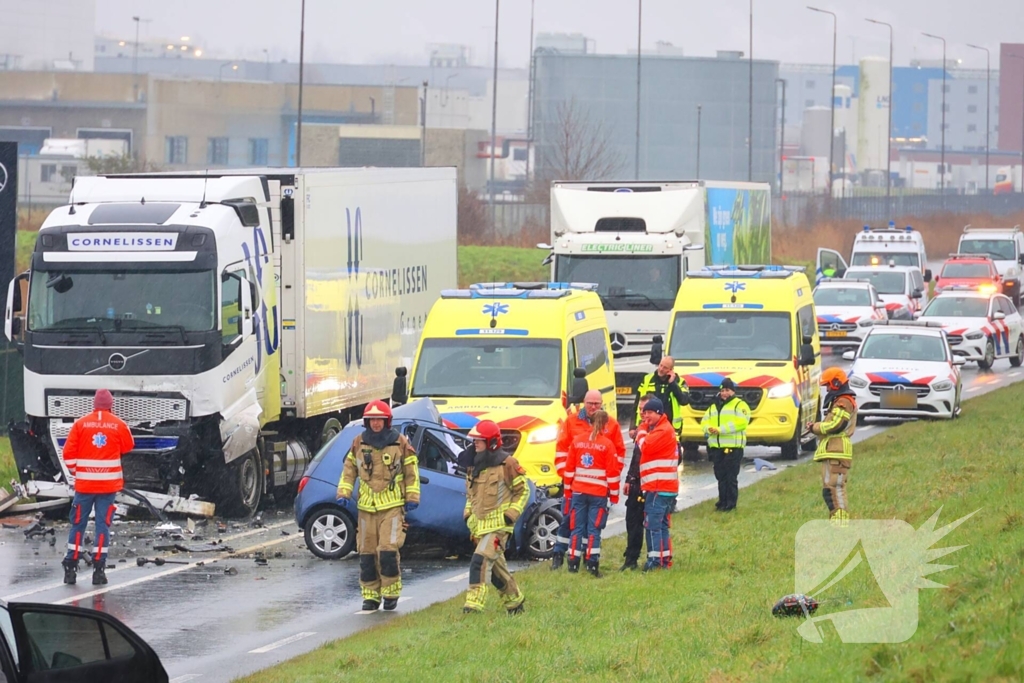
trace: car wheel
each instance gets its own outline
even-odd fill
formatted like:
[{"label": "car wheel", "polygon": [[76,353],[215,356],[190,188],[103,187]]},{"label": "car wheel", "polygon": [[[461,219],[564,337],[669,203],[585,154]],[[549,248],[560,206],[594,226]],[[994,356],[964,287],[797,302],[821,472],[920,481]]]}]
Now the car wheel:
[{"label": "car wheel", "polygon": [[801,445],[800,440],[800,431],[798,427],[795,431],[794,437],[788,442],[782,445],[781,450],[781,457],[785,460],[795,460],[799,457],[799,453]]},{"label": "car wheel", "polygon": [[1020,367],[1024,362],[1024,337],[1018,337],[1015,354],[1010,359],[1011,366],[1016,367]]},{"label": "car wheel", "polygon": [[994,344],[991,338],[986,342],[984,358],[978,361],[978,366],[980,369],[987,370],[993,367],[995,360],[995,351]]},{"label": "car wheel", "polygon": [[306,545],[313,554],[322,559],[334,560],[342,558],[351,553],[355,545],[356,537],[356,525],[348,513],[343,511],[339,507],[329,506],[315,510],[308,518],[304,526],[304,536]]},{"label": "car wheel", "polygon": [[543,510],[532,520],[527,547],[527,553],[530,559],[537,560],[543,560],[551,557],[557,532],[562,520],[562,514],[558,506],[552,506]]}]

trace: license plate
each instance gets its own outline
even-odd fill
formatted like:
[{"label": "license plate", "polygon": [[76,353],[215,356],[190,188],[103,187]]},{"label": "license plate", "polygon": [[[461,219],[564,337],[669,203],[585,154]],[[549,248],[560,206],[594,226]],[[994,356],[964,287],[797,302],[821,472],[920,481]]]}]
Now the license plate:
[{"label": "license plate", "polygon": [[633,392],[632,388],[628,387],[616,387],[616,395],[631,395]]},{"label": "license plate", "polygon": [[848,334],[846,331],[838,330],[836,331],[830,330],[825,333],[826,338],[844,338],[848,336]]},{"label": "license plate", "polygon": [[917,395],[915,391],[894,391],[890,390],[880,392],[880,405],[882,409],[903,410],[916,410],[918,406]]}]

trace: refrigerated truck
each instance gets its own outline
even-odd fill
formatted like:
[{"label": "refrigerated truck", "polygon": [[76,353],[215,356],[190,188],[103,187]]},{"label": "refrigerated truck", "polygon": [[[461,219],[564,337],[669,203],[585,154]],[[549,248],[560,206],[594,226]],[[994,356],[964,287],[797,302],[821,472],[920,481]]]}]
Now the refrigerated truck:
[{"label": "refrigerated truck", "polygon": [[699,270],[706,265],[763,264],[771,263],[771,187],[764,183],[701,181],[604,181],[600,182],[553,182],[551,189],[551,243],[537,246],[551,250],[552,280],[595,282],[607,315],[616,372],[616,390],[621,410],[633,404],[636,390],[644,375],[653,370],[651,352],[655,336],[665,336],[676,294],[687,270]]},{"label": "refrigerated truck", "polygon": [[369,402],[391,394],[395,369],[411,363],[427,313],[442,290],[457,286],[455,169],[263,169],[199,173],[78,177],[68,205],[53,210],[40,229],[29,270],[13,280],[7,297],[6,334],[23,351],[26,421],[11,427],[11,445],[27,493],[44,497],[68,496],[73,480],[60,455],[73,420],[91,411],[93,392],[104,387],[114,394],[114,410],[132,429],[137,448],[122,459],[126,485],[166,509],[198,514],[253,512],[265,494],[296,488],[310,457]]}]

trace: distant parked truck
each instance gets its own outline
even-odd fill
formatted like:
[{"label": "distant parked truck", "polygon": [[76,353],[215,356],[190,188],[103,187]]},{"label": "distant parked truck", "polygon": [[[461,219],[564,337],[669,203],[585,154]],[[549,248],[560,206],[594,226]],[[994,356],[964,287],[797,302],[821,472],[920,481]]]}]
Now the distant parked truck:
[{"label": "distant parked truck", "polygon": [[676,294],[687,271],[698,270],[708,264],[771,263],[771,217],[769,184],[702,181],[648,182],[630,181],[624,182],[554,182],[551,189],[551,244],[537,245],[551,251],[552,280],[564,282],[595,282],[606,312],[616,372],[616,387],[620,408],[633,404],[635,388],[651,369],[652,342],[666,334]]},{"label": "distant parked truck", "polygon": [[1015,179],[1016,173],[1015,167],[999,167],[996,173],[995,183],[993,187],[993,194],[996,195],[1013,193],[1019,182]]},{"label": "distant parked truck", "polygon": [[213,514],[213,501],[224,513],[253,513],[266,493],[294,491],[311,456],[371,401],[391,393],[395,368],[410,365],[426,315],[442,289],[456,286],[456,178],[454,169],[266,169],[202,174],[161,174],[78,178],[69,204],[53,211],[40,230],[29,271],[15,278],[7,295],[6,334],[24,353],[26,422],[10,426],[12,450],[27,492],[40,497],[66,497],[73,482],[60,454],[73,420],[89,412],[94,390],[107,387],[114,395],[114,411],[131,426],[137,447],[123,461],[126,484],[160,508],[193,514]]}]

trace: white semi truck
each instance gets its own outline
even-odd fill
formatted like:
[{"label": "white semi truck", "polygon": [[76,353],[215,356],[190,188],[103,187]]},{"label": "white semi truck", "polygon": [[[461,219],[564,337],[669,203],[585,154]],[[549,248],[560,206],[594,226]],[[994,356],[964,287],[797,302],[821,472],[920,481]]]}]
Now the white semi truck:
[{"label": "white semi truck", "polygon": [[679,286],[687,271],[711,264],[768,264],[771,258],[771,223],[770,186],[762,183],[695,181],[663,182],[554,182],[551,188],[551,243],[537,246],[551,251],[552,275],[555,281],[599,282],[599,292],[607,315],[616,372],[616,387],[620,408],[633,403],[637,386],[652,368],[651,350],[655,337],[665,335]]},{"label": "white semi truck", "polygon": [[68,495],[73,482],[60,454],[73,420],[91,411],[93,393],[101,387],[113,391],[115,412],[131,426],[137,448],[122,459],[126,486],[159,508],[193,514],[249,514],[258,507],[264,495],[295,489],[312,454],[370,401],[390,395],[396,368],[410,365],[425,317],[441,290],[457,286],[455,169],[259,169],[243,171],[78,178],[68,204],[53,211],[40,229],[29,270],[13,280],[7,297],[6,334],[23,352],[26,422],[10,426],[12,449],[27,494],[55,498]]}]

